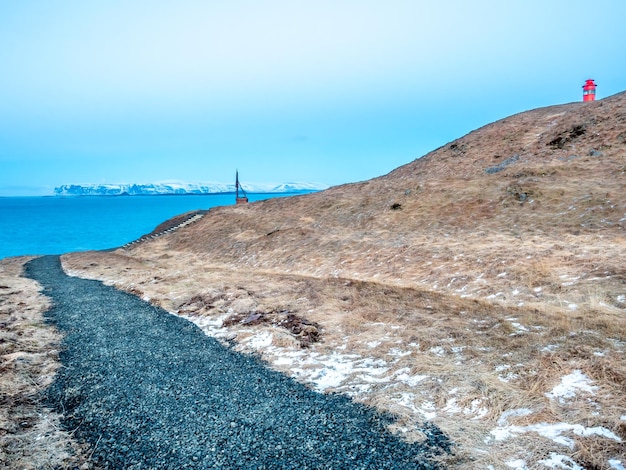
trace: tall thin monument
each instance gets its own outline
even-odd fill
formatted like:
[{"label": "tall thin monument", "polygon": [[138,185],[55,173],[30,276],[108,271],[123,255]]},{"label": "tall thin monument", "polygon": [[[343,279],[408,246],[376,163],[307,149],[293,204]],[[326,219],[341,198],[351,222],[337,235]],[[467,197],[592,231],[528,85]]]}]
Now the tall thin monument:
[{"label": "tall thin monument", "polygon": [[[240,184],[238,176],[238,170],[236,170],[236,204],[243,204],[248,203],[248,199],[247,195]],[[242,196],[240,196],[240,195],[240,190],[242,194]]]}]

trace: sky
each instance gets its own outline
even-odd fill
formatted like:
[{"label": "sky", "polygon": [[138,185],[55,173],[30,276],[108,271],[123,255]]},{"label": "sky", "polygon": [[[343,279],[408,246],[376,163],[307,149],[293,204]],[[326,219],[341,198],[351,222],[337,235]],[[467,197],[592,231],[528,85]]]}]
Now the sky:
[{"label": "sky", "polygon": [[237,168],[242,182],[268,183],[305,182],[333,185],[365,180],[382,175],[484,125],[524,110],[582,100],[582,86],[586,78],[596,79],[598,99],[626,90],[626,2],[622,0],[437,0],[317,0],[313,1],[189,0],[166,1],[152,0],[22,0],[0,2],[0,196],[49,194],[61,184],[188,182],[232,182]]}]

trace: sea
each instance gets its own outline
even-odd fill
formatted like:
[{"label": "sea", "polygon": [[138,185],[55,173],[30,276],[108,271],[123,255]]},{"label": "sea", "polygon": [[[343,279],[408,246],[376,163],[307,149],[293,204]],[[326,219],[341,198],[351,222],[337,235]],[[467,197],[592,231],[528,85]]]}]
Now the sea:
[{"label": "sea", "polygon": [[[117,248],[148,233],[162,222],[174,216],[190,211],[234,204],[235,194],[211,194],[207,195],[107,196],[86,196],[0,197],[0,258],[27,255],[61,254],[69,252]],[[250,202],[279,197],[288,197],[307,192],[303,191],[296,193],[247,193]]]}]

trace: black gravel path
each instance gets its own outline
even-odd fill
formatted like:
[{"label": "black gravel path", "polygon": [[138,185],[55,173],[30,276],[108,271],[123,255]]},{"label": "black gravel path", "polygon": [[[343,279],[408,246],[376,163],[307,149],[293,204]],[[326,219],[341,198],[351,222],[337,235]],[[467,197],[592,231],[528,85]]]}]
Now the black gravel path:
[{"label": "black gravel path", "polygon": [[46,315],[65,335],[61,359],[63,365],[56,380],[46,393],[47,402],[64,415],[64,424],[78,439],[92,445],[94,464],[105,468],[136,469],[222,468],[271,469],[427,469],[439,468],[431,458],[449,450],[450,443],[437,427],[425,425],[426,443],[410,445],[396,438],[384,428],[391,419],[340,396],[319,394],[265,366],[256,358],[235,352],[209,337],[191,323],[99,282],[67,277],[62,270],[58,256],[48,256],[33,260],[27,266],[27,275],[44,285],[44,293],[53,299],[53,307]]}]

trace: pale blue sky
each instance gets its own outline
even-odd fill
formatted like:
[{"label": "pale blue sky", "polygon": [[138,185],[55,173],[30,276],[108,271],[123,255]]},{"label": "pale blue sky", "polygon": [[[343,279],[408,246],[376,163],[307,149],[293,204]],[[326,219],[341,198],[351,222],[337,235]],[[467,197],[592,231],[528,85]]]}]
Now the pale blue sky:
[{"label": "pale blue sky", "polygon": [[231,181],[237,167],[244,182],[318,182],[334,185],[377,177],[485,124],[527,109],[581,100],[584,80],[591,77],[597,81],[599,99],[626,89],[626,0],[533,0],[345,1],[155,0],[22,0],[0,2],[0,195],[42,194],[67,183],[144,183],[176,180],[190,182]]}]

